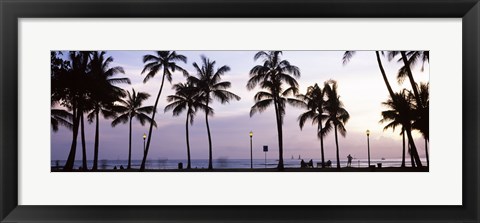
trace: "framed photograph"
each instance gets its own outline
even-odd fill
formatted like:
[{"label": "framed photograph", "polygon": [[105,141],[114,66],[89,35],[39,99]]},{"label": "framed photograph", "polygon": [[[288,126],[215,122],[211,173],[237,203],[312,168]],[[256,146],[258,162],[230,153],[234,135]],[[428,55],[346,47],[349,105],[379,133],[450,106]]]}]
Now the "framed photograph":
[{"label": "framed photograph", "polygon": [[0,137],[1,153],[0,222],[100,222],[104,221],[127,222],[341,222],[389,221],[394,222],[478,222],[479,197],[478,104],[479,5],[477,1],[303,1],[143,1],[1,1],[1,88]]}]

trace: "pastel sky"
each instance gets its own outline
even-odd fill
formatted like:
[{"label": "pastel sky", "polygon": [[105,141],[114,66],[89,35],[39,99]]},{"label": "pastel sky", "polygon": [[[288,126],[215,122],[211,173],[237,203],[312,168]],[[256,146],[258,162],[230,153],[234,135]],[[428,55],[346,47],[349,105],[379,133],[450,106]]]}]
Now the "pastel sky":
[{"label": "pastel sky", "polygon": [[[302,76],[297,80],[300,86],[300,92],[305,93],[308,86],[315,84],[323,85],[324,81],[334,78],[338,83],[338,91],[346,109],[350,114],[350,120],[346,123],[347,135],[339,138],[340,159],[344,159],[349,154],[358,158],[367,158],[367,139],[365,131],[370,129],[370,146],[372,159],[381,158],[401,158],[402,142],[397,129],[394,133],[391,129],[383,131],[383,125],[379,123],[382,111],[387,109],[380,104],[388,98],[388,93],[377,64],[374,51],[358,51],[347,66],[342,64],[343,51],[284,51],[282,58],[299,67]],[[212,136],[213,158],[250,158],[250,149],[249,132],[253,130],[253,157],[263,159],[262,145],[269,145],[268,157],[278,157],[278,149],[276,125],[273,107],[249,117],[249,110],[254,103],[253,96],[259,89],[248,91],[246,87],[250,69],[262,61],[254,61],[253,56],[258,51],[176,51],[188,58],[187,64],[180,63],[191,75],[195,74],[192,62],[200,63],[200,54],[216,61],[216,66],[228,65],[232,70],[223,76],[223,80],[232,82],[232,86],[229,90],[240,96],[241,100],[223,104],[215,102],[211,105],[215,111],[215,116],[209,119]],[[159,127],[154,130],[148,159],[186,159],[185,124],[185,113],[174,118],[171,112],[164,113],[163,109],[167,104],[166,97],[174,93],[170,83],[166,82],[160,98],[156,120]],[[284,158],[301,155],[305,159],[320,160],[320,143],[315,132],[316,127],[307,122],[301,131],[296,118],[304,111],[287,105],[283,128],[284,136]],[[153,51],[107,51],[107,55],[114,58],[113,66],[122,66],[126,74],[121,76],[128,77],[132,81],[131,85],[122,84],[118,86],[130,91],[133,87],[136,91],[148,92],[151,96],[143,105],[153,105],[161,82],[161,74],[144,84],[141,72],[143,66],[142,55],[154,53]],[[128,159],[128,125],[119,125],[112,129],[110,124],[112,120],[100,119],[100,138],[99,159]],[[194,124],[190,128],[190,142],[192,159],[208,159],[208,144],[205,117],[202,112],[197,112]],[[66,160],[71,144],[71,131],[61,126],[59,132],[51,132],[51,160]],[[132,130],[132,159],[141,159],[143,148],[143,134],[148,132],[148,125],[143,126],[134,120]],[[409,81],[405,81],[401,86],[396,80],[397,71],[403,65],[395,60],[390,62],[383,56],[382,61],[391,85],[396,92],[405,87],[410,89]],[[93,159],[94,123],[86,125],[87,159]],[[326,159],[335,160],[335,144],[333,131],[324,140],[325,153]],[[427,63],[422,73],[420,66],[413,68],[415,82],[429,82],[429,68]],[[420,156],[424,157],[424,142],[419,133],[413,133]],[[185,78],[180,73],[174,73],[172,83],[184,82]],[[76,159],[81,159],[81,148],[77,150]],[[79,136],[77,148],[81,146]]]}]

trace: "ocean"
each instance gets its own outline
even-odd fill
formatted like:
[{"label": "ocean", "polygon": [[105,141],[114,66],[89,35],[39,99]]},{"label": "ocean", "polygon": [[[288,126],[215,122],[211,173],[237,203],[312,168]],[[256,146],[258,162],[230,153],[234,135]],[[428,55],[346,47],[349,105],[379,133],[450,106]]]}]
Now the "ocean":
[{"label": "ocean", "polygon": [[[159,159],[157,160],[147,160],[146,169],[178,169],[181,164],[185,169],[187,165],[187,159]],[[213,160],[213,168],[217,169],[242,168],[250,169],[250,159],[235,159],[221,158]],[[105,170],[117,168],[118,169],[127,167],[128,160],[99,160],[97,168]],[[278,163],[278,159],[253,159],[253,168],[275,168]],[[401,159],[370,159],[370,165],[377,165],[381,162],[382,167],[401,167]],[[192,159],[191,164],[192,168],[203,169],[208,168],[208,159]],[[301,160],[296,158],[292,159],[284,159],[284,164],[285,168],[299,168]],[[353,159],[351,167],[368,167],[368,159]],[[51,165],[52,169],[61,169],[65,163],[65,160],[52,160]],[[133,169],[139,169],[141,164],[141,160],[132,160],[131,163]],[[79,169],[82,165],[82,160],[76,160],[74,164],[74,169]],[[321,166],[320,160],[313,160],[314,167]],[[340,160],[341,167],[347,167],[347,160]],[[87,163],[88,168],[91,169],[94,161],[90,160]],[[406,160],[406,166],[411,167],[409,156]],[[330,159],[332,162],[332,167],[336,167],[336,159]],[[422,163],[426,164],[426,160],[422,159]],[[307,162],[311,159],[306,159],[303,161]]]}]

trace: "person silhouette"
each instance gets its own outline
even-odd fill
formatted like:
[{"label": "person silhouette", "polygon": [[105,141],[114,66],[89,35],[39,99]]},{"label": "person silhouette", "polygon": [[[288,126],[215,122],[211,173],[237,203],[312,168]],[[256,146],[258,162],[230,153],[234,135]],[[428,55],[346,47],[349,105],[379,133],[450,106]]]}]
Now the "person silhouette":
[{"label": "person silhouette", "polygon": [[347,167],[351,167],[351,165],[353,157],[349,154],[347,157],[348,161],[347,163]]}]

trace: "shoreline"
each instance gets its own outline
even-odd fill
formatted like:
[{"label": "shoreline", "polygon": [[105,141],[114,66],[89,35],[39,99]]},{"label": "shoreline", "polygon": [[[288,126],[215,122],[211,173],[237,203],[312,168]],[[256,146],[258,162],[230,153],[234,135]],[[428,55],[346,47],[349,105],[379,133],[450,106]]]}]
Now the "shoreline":
[{"label": "shoreline", "polygon": [[79,170],[65,171],[54,168],[51,168],[51,172],[140,172],[138,173],[145,172],[429,172],[429,167],[389,167],[374,168],[362,167],[361,168],[355,167],[343,167],[339,169],[335,168],[286,168],[283,170],[279,170],[276,168],[256,168],[252,169],[248,168],[226,168],[207,170],[209,169],[148,169],[141,171],[138,169],[129,169],[131,170],[123,169],[110,169],[91,171],[92,170],[87,171]]}]

